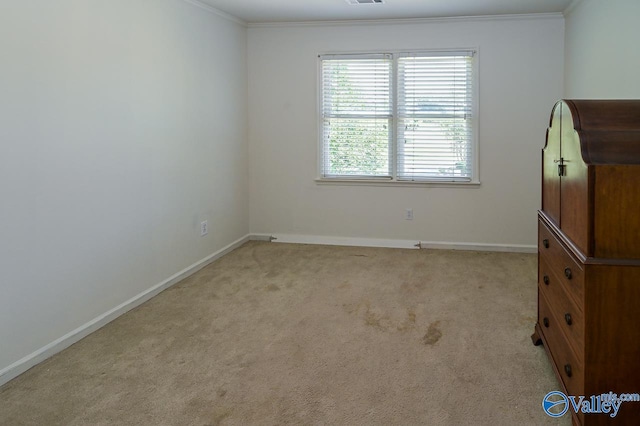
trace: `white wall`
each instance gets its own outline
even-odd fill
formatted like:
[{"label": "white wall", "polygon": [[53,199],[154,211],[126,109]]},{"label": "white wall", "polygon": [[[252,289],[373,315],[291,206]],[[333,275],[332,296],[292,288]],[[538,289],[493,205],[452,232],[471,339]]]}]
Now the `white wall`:
[{"label": "white wall", "polygon": [[640,68],[640,50],[637,45],[640,38],[640,26],[637,21],[640,16],[640,0],[581,0],[567,13],[565,39],[566,50],[565,77],[565,97],[570,98],[617,99],[640,98],[639,72]]},{"label": "white wall", "polygon": [[[31,0],[3,2],[0,18],[0,262],[0,372],[75,329],[248,234],[248,176],[246,27],[180,0]],[[201,239],[198,223],[209,220],[210,234]]]},{"label": "white wall", "polygon": [[[536,211],[540,204],[540,151],[543,146],[551,107],[563,94],[563,19],[560,15],[504,19],[458,19],[397,24],[271,25],[250,25],[248,34],[250,106],[249,113],[251,232],[258,233],[400,239],[447,242],[535,246],[536,237]],[[452,188],[339,186],[318,185],[314,181],[317,175],[317,57],[318,53],[370,51],[389,49],[417,49],[479,47],[480,92],[479,137],[481,187]],[[403,217],[406,208],[414,208],[414,221],[406,221]]]}]

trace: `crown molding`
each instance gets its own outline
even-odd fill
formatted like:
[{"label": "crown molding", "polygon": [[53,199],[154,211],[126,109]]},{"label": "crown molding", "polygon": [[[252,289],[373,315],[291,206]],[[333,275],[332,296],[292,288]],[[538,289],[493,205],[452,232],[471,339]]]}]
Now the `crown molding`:
[{"label": "crown molding", "polygon": [[388,25],[424,24],[441,23],[466,22],[501,21],[520,20],[543,19],[564,19],[563,13],[552,13],[519,14],[499,15],[470,16],[450,17],[426,18],[376,19],[378,20],[348,20],[326,21],[301,21],[283,22],[247,23],[247,28],[272,28],[295,27],[324,27],[347,26]]},{"label": "crown molding", "polygon": [[222,11],[199,0],[181,0],[192,5],[199,8],[214,14],[225,19],[240,25],[247,28],[247,22],[227,13]]},{"label": "crown molding", "polygon": [[573,0],[565,10],[564,12],[564,16],[567,16],[574,11],[574,10],[579,4],[583,2],[583,0]]}]

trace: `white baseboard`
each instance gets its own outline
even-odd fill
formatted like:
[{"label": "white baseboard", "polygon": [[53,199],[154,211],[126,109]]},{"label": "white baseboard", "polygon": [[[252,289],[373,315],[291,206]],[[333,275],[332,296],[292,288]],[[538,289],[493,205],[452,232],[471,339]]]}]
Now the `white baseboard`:
[{"label": "white baseboard", "polygon": [[537,246],[533,245],[516,245],[480,243],[467,243],[445,242],[434,242],[420,241],[420,248],[425,249],[463,250],[470,251],[510,252],[523,253],[537,253]]},{"label": "white baseboard", "polygon": [[0,371],[0,386],[8,382],[41,362],[58,353],[132,309],[142,304],[163,291],[191,275],[250,240],[251,236],[247,235],[230,244],[179,272],[160,283],[137,295],[127,301],[103,314],[45,346],[19,360]]},{"label": "white baseboard", "polygon": [[349,246],[416,249],[420,248],[425,249],[437,249],[479,251],[532,253],[537,253],[537,246],[533,245],[511,245],[503,244],[444,242],[435,242],[412,240],[361,238],[308,235],[286,234],[275,234],[272,236],[263,235],[254,239],[267,240],[273,238],[273,242],[280,243],[312,244]]},{"label": "white baseboard", "polygon": [[249,239],[252,241],[272,241],[273,237],[271,234],[250,234]]},{"label": "white baseboard", "polygon": [[302,235],[288,234],[273,234],[273,242],[280,243],[311,244],[326,245],[349,246],[372,247],[397,248],[417,249],[418,240],[377,239],[371,238],[357,238],[329,236]]}]

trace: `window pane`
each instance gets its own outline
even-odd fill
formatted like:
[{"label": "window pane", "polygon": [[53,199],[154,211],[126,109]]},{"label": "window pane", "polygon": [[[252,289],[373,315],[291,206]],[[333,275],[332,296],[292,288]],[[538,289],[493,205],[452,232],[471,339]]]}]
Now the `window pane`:
[{"label": "window pane", "polygon": [[465,54],[450,53],[439,56],[435,53],[429,56],[401,56],[398,60],[398,126],[397,130],[398,170],[397,174],[399,180],[470,180],[473,174],[473,116],[474,104],[473,97],[472,52]]},{"label": "window pane", "polygon": [[470,120],[452,118],[440,119],[413,118],[400,120],[398,155],[402,160],[399,164],[398,176],[408,179],[440,179],[451,180],[448,178],[468,180],[471,175],[472,157],[471,146],[468,142],[471,135],[471,125]]},{"label": "window pane", "polygon": [[365,176],[390,177],[389,156],[389,135],[390,123],[388,119],[331,118],[324,121],[324,150],[325,154],[324,176]]},{"label": "window pane", "polygon": [[322,177],[390,177],[391,173],[389,160],[391,125],[391,58],[388,54],[365,58],[346,55],[340,58],[324,59],[322,63],[322,108],[323,130],[323,162]]},{"label": "window pane", "polygon": [[323,60],[323,116],[350,115],[379,115],[388,116],[391,112],[390,89],[390,80],[391,62],[387,59],[346,59],[342,60]]},{"label": "window pane", "polygon": [[383,178],[401,181],[471,181],[477,174],[475,168],[475,129],[477,124],[474,79],[474,51],[457,50],[387,54],[341,55],[325,55],[321,57],[321,82],[320,99],[322,143],[321,177]]}]

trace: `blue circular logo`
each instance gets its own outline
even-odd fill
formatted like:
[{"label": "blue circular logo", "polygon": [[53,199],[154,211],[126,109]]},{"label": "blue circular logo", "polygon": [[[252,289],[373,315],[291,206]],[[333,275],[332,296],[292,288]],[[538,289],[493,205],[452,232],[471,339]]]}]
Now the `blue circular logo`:
[{"label": "blue circular logo", "polygon": [[557,418],[562,416],[568,411],[569,407],[569,402],[567,397],[564,393],[557,391],[552,391],[545,395],[542,401],[542,406],[545,413],[551,417]]}]

